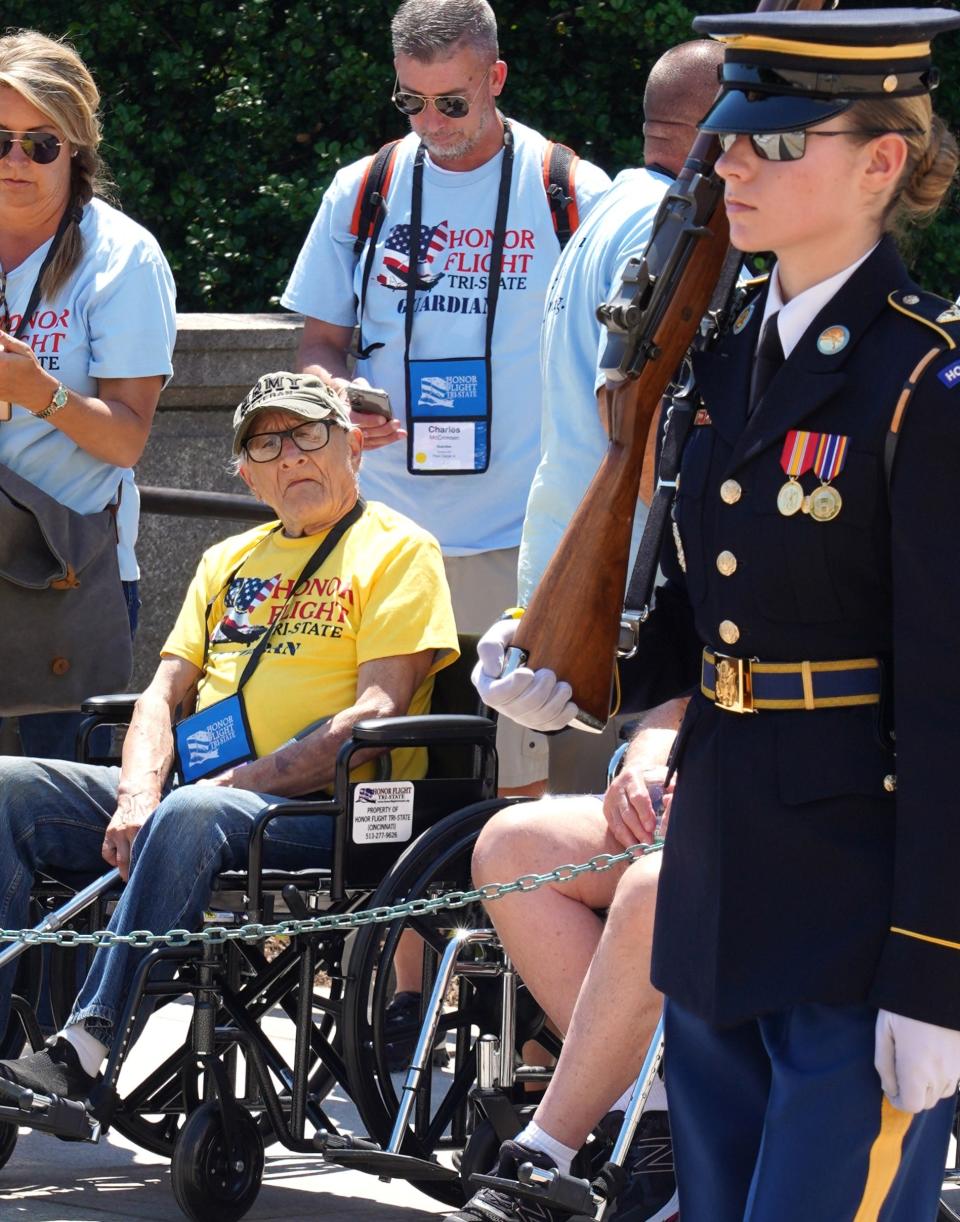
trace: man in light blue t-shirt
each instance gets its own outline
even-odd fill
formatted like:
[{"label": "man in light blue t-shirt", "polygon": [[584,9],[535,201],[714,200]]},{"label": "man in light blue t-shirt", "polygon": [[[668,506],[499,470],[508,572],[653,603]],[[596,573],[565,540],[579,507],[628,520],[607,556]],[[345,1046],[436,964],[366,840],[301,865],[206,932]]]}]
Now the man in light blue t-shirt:
[{"label": "man in light blue t-shirt", "polygon": [[[363,492],[408,515],[435,535],[442,546],[459,630],[479,631],[516,601],[516,559],[527,493],[539,457],[541,388],[538,345],[545,293],[561,247],[544,184],[545,136],[499,113],[496,102],[506,82],[507,65],[499,58],[495,17],[486,0],[405,0],[391,23],[397,72],[393,98],[413,128],[396,150],[379,234],[358,253],[351,227],[370,157],[342,169],[327,190],[281,302],[306,316],[298,367],[331,378],[346,393],[351,381],[347,358],[359,322],[361,354],[352,384],[386,389],[396,418],[389,422],[365,412],[352,415],[364,433]],[[501,788],[515,793],[542,787],[548,765],[542,736],[507,728],[499,739]],[[610,183],[605,172],[576,160],[572,177],[573,206],[582,220]],[[491,282],[490,269],[496,249],[502,248],[501,276]]]}]

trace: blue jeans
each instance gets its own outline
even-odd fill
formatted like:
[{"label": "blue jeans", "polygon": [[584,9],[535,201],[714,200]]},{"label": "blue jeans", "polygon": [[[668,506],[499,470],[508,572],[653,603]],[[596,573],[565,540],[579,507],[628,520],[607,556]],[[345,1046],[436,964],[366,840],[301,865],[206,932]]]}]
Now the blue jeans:
[{"label": "blue jeans", "polygon": [[[18,720],[21,748],[24,755],[43,758],[73,760],[76,756],[75,750],[76,736],[80,726],[85,719],[85,715],[79,712],[53,712],[20,716]],[[124,581],[122,583],[130,624],[131,636],[135,637],[141,603],[139,596],[139,581]],[[94,732],[93,743],[96,748],[98,734],[106,736],[109,732],[98,729]],[[91,692],[91,696],[101,693]]]},{"label": "blue jeans", "polygon": [[[210,898],[213,878],[222,871],[246,867],[248,839],[254,820],[268,804],[284,800],[239,789],[186,785],[166,795],[135,839],[130,878],[108,927],[119,934],[141,929],[159,933],[176,928],[198,928]],[[0,757],[0,927],[21,928],[27,923],[30,888],[36,871],[106,872],[101,850],[105,829],[115,810],[120,769],[17,757]],[[68,1022],[83,1022],[108,1046],[144,951],[125,946],[99,947]],[[275,868],[292,869],[329,864],[334,824],[329,816],[279,818],[268,826],[263,862]],[[0,971],[0,1032],[6,1028],[16,963]]]}]

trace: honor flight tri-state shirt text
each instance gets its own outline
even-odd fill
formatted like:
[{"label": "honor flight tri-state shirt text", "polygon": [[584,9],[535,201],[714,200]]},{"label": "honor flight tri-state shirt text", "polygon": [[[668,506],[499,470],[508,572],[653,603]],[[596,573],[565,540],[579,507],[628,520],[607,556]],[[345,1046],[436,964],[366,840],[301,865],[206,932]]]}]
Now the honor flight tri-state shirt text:
[{"label": "honor flight tri-state shirt text", "polygon": [[[408,711],[414,715],[429,712],[434,673],[454,661],[458,652],[456,631],[440,554],[435,539],[382,504],[371,503],[311,578],[294,585],[323,535],[288,538],[272,522],[228,539],[205,552],[162,654],[180,657],[204,669],[197,696],[197,711],[233,694],[252,651],[269,626],[279,619],[256,669],[242,691],[256,755],[265,756],[318,720],[333,715],[355,703],[358,666],[373,660],[435,648],[438,654],[430,673],[415,694]],[[425,751],[393,751],[393,777],[414,779],[425,774]],[[204,663],[206,626],[209,644]]]}]

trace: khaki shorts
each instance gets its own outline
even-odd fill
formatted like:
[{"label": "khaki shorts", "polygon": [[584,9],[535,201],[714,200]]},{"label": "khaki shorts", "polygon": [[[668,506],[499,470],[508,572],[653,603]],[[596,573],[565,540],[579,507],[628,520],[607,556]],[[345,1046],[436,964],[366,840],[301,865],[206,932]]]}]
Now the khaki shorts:
[{"label": "khaki shorts", "polygon": [[[443,557],[458,630],[467,633],[483,633],[498,620],[505,609],[515,604],[518,548],[495,550],[462,557]],[[549,765],[547,737],[502,717],[498,723],[497,744],[499,760],[499,788],[513,789],[546,779]]]}]

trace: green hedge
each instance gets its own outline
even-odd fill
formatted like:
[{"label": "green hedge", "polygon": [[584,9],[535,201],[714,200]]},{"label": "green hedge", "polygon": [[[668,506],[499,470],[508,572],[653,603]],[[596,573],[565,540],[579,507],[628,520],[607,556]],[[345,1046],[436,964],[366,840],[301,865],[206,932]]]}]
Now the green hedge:
[{"label": "green hedge", "polygon": [[[404,121],[388,101],[393,77],[388,24],[397,0],[245,1],[239,4],[213,0],[98,0],[83,6],[72,0],[11,0],[3,20],[71,38],[90,67],[104,95],[105,154],[117,183],[123,208],[157,234],[174,268],[181,310],[253,311],[274,309],[321,195],[338,168],[404,131]],[[567,143],[611,172],[641,160],[641,99],[647,69],[664,48],[691,36],[690,20],[698,10],[674,0],[502,0],[496,3],[503,55],[511,68],[503,105],[508,113]],[[960,224],[955,203],[919,241],[916,263],[928,286],[952,297],[960,290]],[[938,107],[955,128],[960,117],[960,45],[945,38],[939,60],[948,81],[938,94]],[[714,0],[711,11],[736,11],[745,7],[739,0]]]}]

